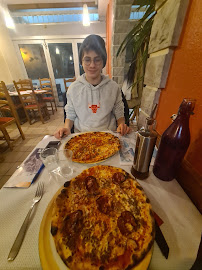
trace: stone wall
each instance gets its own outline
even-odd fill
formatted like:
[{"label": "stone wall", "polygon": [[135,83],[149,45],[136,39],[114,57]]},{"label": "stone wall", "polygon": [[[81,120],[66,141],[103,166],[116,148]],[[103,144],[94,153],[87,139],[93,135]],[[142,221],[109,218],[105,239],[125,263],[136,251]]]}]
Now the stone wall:
[{"label": "stone wall", "polygon": [[114,0],[113,3],[113,27],[112,46],[111,51],[112,61],[111,65],[112,67],[112,79],[117,82],[121,89],[123,84],[124,78],[125,56],[125,51],[118,57],[116,57],[116,52],[117,54],[118,49],[125,37],[132,27],[132,25],[129,19],[131,11],[131,7],[133,2],[133,0]]},{"label": "stone wall", "polygon": [[[157,11],[152,28],[150,39],[149,48],[149,57],[147,61],[146,69],[145,73],[144,82],[145,86],[143,90],[141,105],[141,110],[139,118],[138,125],[140,127],[145,124],[145,118],[150,115],[152,109],[154,104],[158,103],[161,91],[161,89],[165,88],[174,50],[178,45],[180,36],[189,2],[189,0],[167,0],[167,2]],[[160,5],[164,0],[157,0],[156,7],[156,11]]]}]

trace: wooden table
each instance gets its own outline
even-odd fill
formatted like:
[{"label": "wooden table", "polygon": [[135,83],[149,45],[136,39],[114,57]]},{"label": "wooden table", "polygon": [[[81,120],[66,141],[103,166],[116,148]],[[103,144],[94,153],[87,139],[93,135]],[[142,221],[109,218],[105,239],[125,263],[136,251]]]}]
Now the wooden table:
[{"label": "wooden table", "polygon": [[[39,95],[47,93],[47,91],[46,90],[36,89],[38,90],[34,90],[35,94]],[[18,92],[16,91],[11,91],[13,92],[9,91],[9,95],[12,96],[18,96]],[[27,91],[23,91],[22,95],[25,94],[23,95],[30,94],[32,93],[32,90],[25,90]]]},{"label": "wooden table", "polygon": [[[11,97],[17,112],[19,119],[20,123],[22,124],[26,122],[27,120],[26,115],[24,111],[24,109],[19,98],[18,92],[16,91],[9,91],[9,94]],[[46,90],[36,89],[38,90],[34,90],[35,93],[39,99],[39,100],[43,97],[41,96],[47,92]],[[28,90],[23,92],[24,95],[30,94],[33,92],[30,90]]]}]

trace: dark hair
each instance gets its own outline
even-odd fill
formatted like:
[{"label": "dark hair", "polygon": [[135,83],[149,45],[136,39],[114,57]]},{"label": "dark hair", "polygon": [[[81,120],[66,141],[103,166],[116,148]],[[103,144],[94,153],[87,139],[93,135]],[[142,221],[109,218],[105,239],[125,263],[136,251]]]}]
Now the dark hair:
[{"label": "dark hair", "polygon": [[107,55],[105,46],[105,42],[101,36],[97,35],[92,34],[92,35],[87,36],[84,40],[80,47],[79,52],[79,61],[81,65],[82,63],[82,58],[85,50],[87,52],[91,50],[95,51],[96,53],[102,57],[103,63],[103,67],[105,67],[107,59]]}]

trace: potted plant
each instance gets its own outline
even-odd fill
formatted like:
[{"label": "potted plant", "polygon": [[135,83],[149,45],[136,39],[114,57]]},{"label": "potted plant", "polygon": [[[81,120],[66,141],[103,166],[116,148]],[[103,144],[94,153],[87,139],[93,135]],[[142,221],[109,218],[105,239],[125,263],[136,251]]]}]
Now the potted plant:
[{"label": "potted plant", "polygon": [[132,49],[132,53],[131,62],[125,80],[126,87],[131,90],[131,99],[127,100],[129,109],[132,109],[130,115],[130,120],[133,120],[135,116],[138,117],[139,108],[141,101],[143,86],[145,69],[148,56],[148,52],[149,42],[151,30],[153,24],[154,18],[158,10],[165,4],[166,0],[161,3],[155,11],[156,0],[149,0],[143,1],[138,0],[134,1],[138,6],[135,12],[139,12],[145,6],[145,12],[142,18],[138,20],[137,24],[135,24],[131,31],[127,34],[120,46],[117,53],[117,57],[125,50],[130,47]]}]

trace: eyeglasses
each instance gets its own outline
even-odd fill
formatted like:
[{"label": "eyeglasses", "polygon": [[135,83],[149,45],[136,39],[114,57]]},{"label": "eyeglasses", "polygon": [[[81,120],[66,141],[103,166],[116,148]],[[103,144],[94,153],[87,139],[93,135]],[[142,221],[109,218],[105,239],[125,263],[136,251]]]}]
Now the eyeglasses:
[{"label": "eyeglasses", "polygon": [[99,66],[102,62],[102,58],[100,57],[96,57],[93,59],[92,59],[88,57],[84,57],[82,61],[83,61],[83,63],[87,66],[89,66],[91,63],[92,62],[95,64],[93,65]]}]

